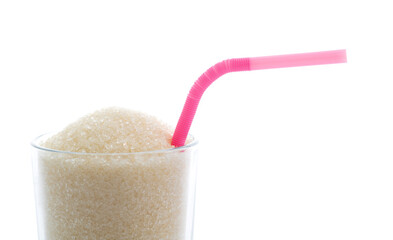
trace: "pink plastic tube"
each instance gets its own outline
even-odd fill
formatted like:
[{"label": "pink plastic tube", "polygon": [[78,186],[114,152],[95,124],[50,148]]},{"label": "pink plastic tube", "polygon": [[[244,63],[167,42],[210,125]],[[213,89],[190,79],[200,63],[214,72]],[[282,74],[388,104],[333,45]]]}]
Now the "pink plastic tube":
[{"label": "pink plastic tube", "polygon": [[179,147],[184,145],[200,100],[205,90],[217,79],[221,76],[229,72],[244,71],[278,68],[306,66],[328,64],[343,63],[347,63],[346,50],[335,50],[333,51],[329,51],[306,53],[283,55],[259,57],[247,58],[238,58],[225,60],[214,65],[201,75],[191,88],[185,103],[180,117],[177,124],[172,140],[172,146]]}]

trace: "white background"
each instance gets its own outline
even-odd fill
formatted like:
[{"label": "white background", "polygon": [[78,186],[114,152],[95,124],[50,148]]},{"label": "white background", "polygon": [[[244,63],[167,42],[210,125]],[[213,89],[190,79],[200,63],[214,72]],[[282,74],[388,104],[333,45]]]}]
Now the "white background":
[{"label": "white background", "polygon": [[311,0],[241,1],[157,1],[19,0],[0,0],[0,138],[1,154],[0,177],[0,239],[37,239],[29,143],[36,135],[58,129],[88,112],[107,106],[115,105],[149,112],[175,126],[188,91],[194,81],[210,66],[223,59],[340,49],[347,49],[348,63],[343,64],[228,74],[222,77],[205,92],[191,130],[200,139],[200,152],[195,223],[195,240],[238,239],[393,239],[393,73],[392,68],[393,44],[392,29],[393,15],[388,1]]}]

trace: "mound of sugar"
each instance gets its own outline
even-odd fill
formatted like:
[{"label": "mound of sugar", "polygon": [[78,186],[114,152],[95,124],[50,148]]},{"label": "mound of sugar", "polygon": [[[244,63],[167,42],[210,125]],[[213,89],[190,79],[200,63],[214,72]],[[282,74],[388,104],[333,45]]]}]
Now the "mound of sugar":
[{"label": "mound of sugar", "polygon": [[101,153],[127,153],[148,151],[172,148],[171,143],[172,132],[171,128],[154,117],[143,113],[126,109],[115,107],[111,107],[100,110],[81,118],[77,121],[71,124],[62,131],[53,136],[41,145],[47,148],[72,152]]},{"label": "mound of sugar", "polygon": [[[145,151],[171,148],[170,142],[171,132],[167,126],[151,116],[119,108],[108,108],[88,115],[67,127],[62,131],[44,141],[43,146],[47,148],[61,150],[65,152],[37,150],[33,159],[36,187],[40,238],[44,239],[65,240],[75,239],[82,240],[98,239],[103,240],[178,240],[191,239],[195,183],[195,151],[194,147],[166,151],[139,153]],[[106,153],[124,153],[122,154],[104,154]]]}]

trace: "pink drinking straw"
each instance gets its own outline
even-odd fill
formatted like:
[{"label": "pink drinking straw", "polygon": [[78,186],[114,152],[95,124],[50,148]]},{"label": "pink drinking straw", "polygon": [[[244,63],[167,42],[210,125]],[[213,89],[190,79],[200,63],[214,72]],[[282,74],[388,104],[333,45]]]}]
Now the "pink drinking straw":
[{"label": "pink drinking straw", "polygon": [[191,88],[185,103],[180,117],[177,124],[172,140],[172,146],[179,147],[184,145],[199,102],[204,92],[216,79],[225,74],[230,72],[243,71],[278,68],[306,66],[328,64],[347,63],[346,50],[335,50],[333,51],[328,51],[294,54],[246,58],[238,58],[225,60],[214,65],[201,75]]}]

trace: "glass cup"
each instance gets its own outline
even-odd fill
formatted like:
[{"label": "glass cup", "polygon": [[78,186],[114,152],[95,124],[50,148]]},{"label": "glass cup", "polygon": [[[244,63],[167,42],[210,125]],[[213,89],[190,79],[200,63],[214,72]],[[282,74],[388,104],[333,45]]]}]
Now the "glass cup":
[{"label": "glass cup", "polygon": [[171,149],[136,153],[81,153],[61,151],[45,148],[39,145],[50,136],[46,134],[39,137],[32,142],[32,156],[39,240],[67,240],[74,239],[78,240],[89,239],[112,240],[164,240],[191,240],[193,233],[197,148],[198,144],[195,139],[185,146]]}]

